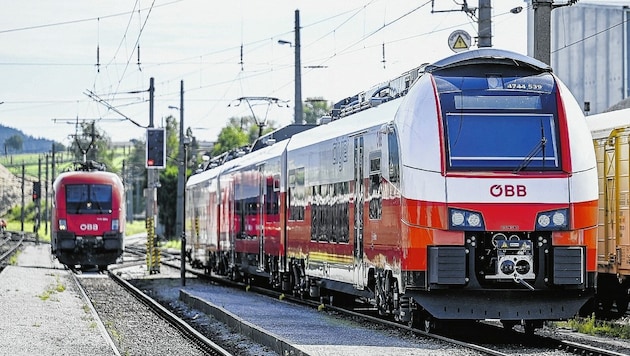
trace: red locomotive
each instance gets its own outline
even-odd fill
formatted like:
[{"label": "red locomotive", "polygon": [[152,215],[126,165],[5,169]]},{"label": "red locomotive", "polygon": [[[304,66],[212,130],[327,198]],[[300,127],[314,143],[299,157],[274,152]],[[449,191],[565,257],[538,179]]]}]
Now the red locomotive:
[{"label": "red locomotive", "polygon": [[292,126],[292,137],[283,137],[283,129],[262,138],[268,146],[228,161],[217,162],[188,180],[186,190],[186,228],[194,264],[212,272],[237,278],[262,279],[283,291],[314,297],[334,296],[340,303],[360,299],[403,322],[431,327],[436,320],[467,320],[500,319],[508,328],[520,322],[531,332],[545,321],[571,318],[593,296],[596,276],[597,214],[598,185],[595,156],[585,119],[575,99],[547,65],[529,57],[495,49],[479,49],[458,54],[429,65],[423,65],[395,79],[337,103],[326,123],[314,128]]},{"label": "red locomotive", "polygon": [[95,162],[78,163],[77,170],[63,173],[58,176],[53,183],[52,232],[51,248],[53,254],[61,263],[70,267],[92,268],[96,267],[100,270],[106,269],[108,265],[113,264],[122,254],[124,248],[125,210],[125,194],[122,182],[116,174],[103,171],[103,166]]}]

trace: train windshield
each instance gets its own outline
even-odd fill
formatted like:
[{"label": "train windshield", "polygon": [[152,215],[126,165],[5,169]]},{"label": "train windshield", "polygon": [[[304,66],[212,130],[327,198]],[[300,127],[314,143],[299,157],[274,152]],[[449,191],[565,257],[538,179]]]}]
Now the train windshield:
[{"label": "train windshield", "polygon": [[559,170],[561,166],[557,116],[556,96],[553,77],[549,74],[526,77],[521,76],[507,77],[496,75],[477,77],[436,77],[436,83],[439,91],[445,130],[445,141],[449,170],[471,170],[548,171]]},{"label": "train windshield", "polygon": [[112,186],[103,184],[74,184],[66,186],[66,208],[68,214],[108,214],[112,212]]}]

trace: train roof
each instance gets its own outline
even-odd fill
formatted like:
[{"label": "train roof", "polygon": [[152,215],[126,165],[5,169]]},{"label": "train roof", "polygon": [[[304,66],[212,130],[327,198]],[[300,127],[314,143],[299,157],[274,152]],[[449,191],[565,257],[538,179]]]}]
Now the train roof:
[{"label": "train roof", "polygon": [[293,150],[338,137],[343,133],[347,136],[351,136],[355,133],[367,130],[368,128],[384,124],[393,120],[402,98],[396,98],[396,99],[386,102],[370,109],[359,112],[342,119],[333,121],[325,125],[322,125],[309,131],[295,135],[290,141],[287,150]]},{"label": "train roof", "polygon": [[110,172],[106,171],[68,171],[60,174],[56,177],[54,184],[55,186],[62,183],[66,184],[70,183],[71,184],[86,183],[91,184],[95,183],[110,182],[122,187],[122,182],[119,176],[115,173]]},{"label": "train roof", "polygon": [[286,126],[273,131],[261,136],[256,140],[252,146],[251,150],[252,152],[273,144],[290,138],[294,135],[301,132],[305,131],[318,126],[317,124],[290,124]]},{"label": "train roof", "polygon": [[209,179],[213,179],[223,174],[232,172],[241,168],[246,167],[260,163],[276,157],[280,157],[284,151],[289,141],[286,139],[269,146],[267,146],[243,156],[238,157],[226,162],[223,164],[193,175],[189,177],[186,186],[193,186],[204,182]]},{"label": "train roof", "polygon": [[608,137],[613,129],[626,127],[630,127],[630,108],[624,109],[586,116],[587,125],[594,139]]},{"label": "train roof", "polygon": [[482,48],[459,53],[445,58],[426,66],[425,72],[432,72],[444,69],[473,64],[486,64],[490,63],[503,64],[509,63],[518,66],[527,66],[535,70],[542,72],[551,72],[552,70],[550,66],[534,58],[511,51],[489,48]]}]

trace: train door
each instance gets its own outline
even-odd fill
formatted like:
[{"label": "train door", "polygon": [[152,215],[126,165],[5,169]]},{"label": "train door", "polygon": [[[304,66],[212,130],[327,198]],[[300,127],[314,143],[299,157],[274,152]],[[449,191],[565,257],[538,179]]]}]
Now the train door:
[{"label": "train door", "polygon": [[266,180],[264,168],[265,168],[265,164],[263,163],[257,166],[258,176],[258,181],[259,189],[258,196],[257,227],[259,239],[259,263],[258,270],[265,270],[264,242],[265,238],[265,231],[264,231],[266,215],[265,206],[266,184]]},{"label": "train door", "polygon": [[354,198],[355,202],[354,225],[354,280],[355,288],[359,289],[363,289],[363,257],[364,253],[363,248],[364,218],[364,190],[365,190],[363,178],[364,164],[364,140],[363,136],[358,136],[354,138],[354,175],[355,191]]}]

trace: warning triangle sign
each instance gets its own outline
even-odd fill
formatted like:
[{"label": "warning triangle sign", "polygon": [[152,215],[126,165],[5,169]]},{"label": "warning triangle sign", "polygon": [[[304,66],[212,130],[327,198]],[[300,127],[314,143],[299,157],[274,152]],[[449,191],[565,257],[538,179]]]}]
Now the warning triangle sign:
[{"label": "warning triangle sign", "polygon": [[456,49],[467,49],[468,47],[461,35],[458,35],[454,44],[453,43],[453,48]]}]

